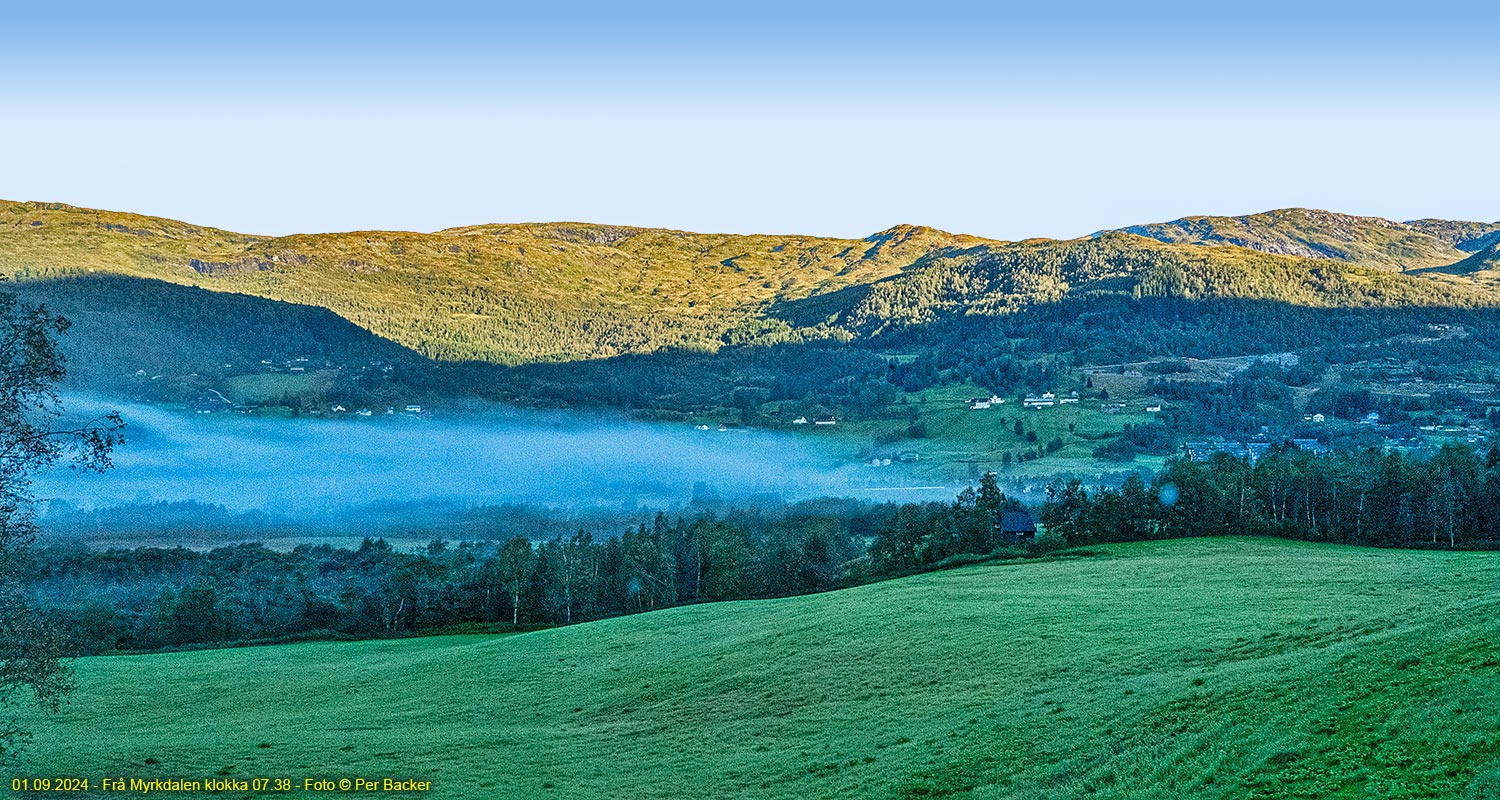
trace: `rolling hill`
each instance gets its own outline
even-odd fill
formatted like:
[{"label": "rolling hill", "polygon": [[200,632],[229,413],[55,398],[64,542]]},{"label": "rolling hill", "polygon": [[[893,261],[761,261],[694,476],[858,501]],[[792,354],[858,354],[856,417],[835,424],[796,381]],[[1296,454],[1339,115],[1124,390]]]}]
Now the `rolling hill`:
[{"label": "rolling hill", "polygon": [[428,233],[364,232],[267,237],[243,235],[168,220],[47,203],[0,203],[0,270],[23,281],[112,274],[326,308],[357,325],[432,358],[514,363],[587,359],[673,347],[716,347],[730,329],[743,324],[767,304],[888,277],[937,248],[984,241],[916,226],[900,226],[861,240],[792,236],[730,236],[571,223],[473,226]]},{"label": "rolling hill", "polygon": [[1439,271],[1453,274],[1470,275],[1475,275],[1500,269],[1500,240],[1477,251],[1472,255],[1454,264],[1443,267]]},{"label": "rolling hill", "polygon": [[[1500,285],[1492,280],[1486,247],[1467,252],[1495,226],[1428,220],[1405,224],[1295,210],[1256,216],[1258,238],[1223,244],[1210,235],[1110,233],[1077,239],[1000,242],[904,224],[861,239],[706,234],[576,223],[481,225],[427,233],[379,232],[253,236],[149,217],[42,203],[0,203],[0,274],[13,279],[20,292],[77,322],[66,343],[75,387],[145,400],[190,403],[222,394],[249,405],[325,408],[482,399],[552,407],[611,406],[666,419],[712,417],[775,422],[768,415],[909,418],[878,435],[920,430],[900,405],[925,389],[975,386],[1003,393],[1063,388],[1054,362],[1108,364],[1162,357],[1218,358],[1387,341],[1398,335],[1421,337],[1430,325],[1462,326],[1480,344],[1500,322]],[[1441,267],[1394,271],[1402,246]],[[1346,261],[1305,243],[1349,240]],[[1476,365],[1491,354],[1476,351],[1464,357]],[[1267,251],[1299,248],[1317,257]]]},{"label": "rolling hill", "polygon": [[1491,291],[1468,282],[1415,279],[1359,265],[1266,253],[1235,246],[1174,244],[1132,234],[1108,234],[1088,239],[1034,242],[943,251],[929,256],[899,275],[845,292],[841,308],[830,307],[824,297],[804,301],[832,312],[825,322],[869,335],[891,326],[925,325],[953,316],[998,316],[1042,304],[1110,295],[1208,300],[1267,301],[1311,308],[1353,308],[1435,306],[1470,307],[1495,305],[1498,298]]},{"label": "rolling hill", "polygon": [[1075,557],[965,568],[812,596],[694,606],[520,635],[315,644],[83,659],[77,663],[78,693],[57,717],[31,720],[37,735],[19,773],[211,778],[358,776],[431,779],[433,798],[647,798],[967,797],[974,798],[1487,798],[1500,789],[1500,562],[1493,554],[1395,551],[1226,537],[1110,546]]},{"label": "rolling hill", "polygon": [[[47,203],[0,202],[0,272],[31,286],[66,278],[113,277],[194,287],[320,308],[429,359],[510,364],[585,360],[674,349],[713,351],[727,344],[791,342],[869,334],[891,325],[913,325],[947,314],[995,314],[1099,291],[1278,301],[1320,307],[1433,304],[1447,297],[1464,306],[1493,301],[1494,291],[1450,275],[1429,274],[1412,281],[1375,272],[1452,265],[1474,254],[1466,248],[1500,231],[1500,226],[1428,220],[1407,224],[1296,209],[1238,218],[1191,218],[1088,239],[1005,243],[904,224],[858,240],[795,236],[717,235],[575,223],[480,225],[427,233],[377,232],[253,236],[151,217]],[[108,313],[96,304],[60,306],[66,314]]]},{"label": "rolling hill", "polygon": [[1195,216],[1164,223],[1130,226],[1120,231],[1172,243],[1231,245],[1265,252],[1314,259],[1333,259],[1385,270],[1404,271],[1449,265],[1462,259],[1500,233],[1500,222],[1489,224],[1428,219],[1402,223],[1374,217],[1361,217],[1318,210],[1292,208],[1236,217]]}]

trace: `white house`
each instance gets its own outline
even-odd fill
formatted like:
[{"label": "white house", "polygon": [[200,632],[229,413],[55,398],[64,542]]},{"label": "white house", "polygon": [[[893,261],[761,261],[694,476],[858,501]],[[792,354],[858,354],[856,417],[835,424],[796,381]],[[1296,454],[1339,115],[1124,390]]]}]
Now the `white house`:
[{"label": "white house", "polygon": [[808,419],[804,416],[800,416],[793,420],[792,419],[792,424],[797,425],[804,425],[808,424]]},{"label": "white house", "polygon": [[1028,396],[1023,399],[1023,406],[1030,408],[1035,408],[1050,407],[1056,404],[1056,397],[1054,393],[1050,392],[1046,392],[1039,396]]}]

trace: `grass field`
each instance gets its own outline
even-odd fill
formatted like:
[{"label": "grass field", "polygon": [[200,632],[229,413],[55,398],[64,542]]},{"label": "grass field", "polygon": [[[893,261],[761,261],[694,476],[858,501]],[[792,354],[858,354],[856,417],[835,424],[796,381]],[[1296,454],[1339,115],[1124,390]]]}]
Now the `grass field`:
[{"label": "grass field", "polygon": [[286,646],[81,660],[78,691],[62,715],[32,723],[39,735],[15,774],[164,776],[388,776],[432,779],[435,798],[670,798],[964,797],[981,798],[1498,797],[1500,792],[1500,554],[1449,554],[1355,549],[1250,538],[1115,545],[1081,557],[962,569],[809,597],[691,607],[522,635]]},{"label": "grass field", "polygon": [[[1129,413],[1102,414],[1100,400],[1089,396],[1078,403],[1043,408],[1025,408],[1017,396],[1007,397],[1005,403],[980,410],[970,409],[968,398],[991,396],[989,390],[970,385],[950,385],[907,394],[875,418],[842,422],[832,428],[800,427],[795,430],[806,435],[837,439],[866,447],[865,457],[913,452],[920,454],[918,463],[896,466],[921,480],[957,483],[974,480],[985,471],[994,470],[1010,481],[1065,472],[1096,473],[1159,466],[1161,457],[1138,457],[1134,464],[1094,459],[1093,450],[1118,435],[1127,424],[1138,425],[1156,421],[1157,415],[1143,412],[1149,396],[1137,391],[1118,399],[1128,401]],[[1020,453],[1045,447],[1056,438],[1064,447],[1034,461],[1021,462]],[[905,433],[914,416],[925,428],[925,437],[911,438]],[[1026,433],[1016,434],[1013,426],[1020,420]],[[1003,458],[1008,452],[1012,460],[1007,467]]]}]

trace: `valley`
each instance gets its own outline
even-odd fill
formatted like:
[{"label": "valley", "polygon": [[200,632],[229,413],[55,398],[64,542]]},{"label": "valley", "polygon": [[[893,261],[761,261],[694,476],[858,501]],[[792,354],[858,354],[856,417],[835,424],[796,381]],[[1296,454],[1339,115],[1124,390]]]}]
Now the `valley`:
[{"label": "valley", "polygon": [[[612,410],[639,420],[694,427],[770,429],[838,443],[855,463],[906,470],[916,484],[952,485],[1000,469],[1023,488],[1030,476],[1103,475],[1156,464],[1187,442],[1290,438],[1399,447],[1487,441],[1500,371],[1500,292],[1481,271],[1459,268],[1491,250],[1498,225],[1421,220],[1405,223],[1297,209],[1234,218],[1196,217],[1065,241],[1000,242],[904,225],[856,241],[797,236],[727,236],[573,223],[469,226],[424,234],[381,232],[259,237],[142,216],[40,203],[8,203],[0,220],[0,268],[25,296],[68,315],[73,388],[197,412],[354,419],[415,409],[459,412],[493,403],[557,411]],[[1021,401],[1050,392],[1078,403],[1028,409]],[[981,411],[967,401],[992,396],[1008,401]]]}]

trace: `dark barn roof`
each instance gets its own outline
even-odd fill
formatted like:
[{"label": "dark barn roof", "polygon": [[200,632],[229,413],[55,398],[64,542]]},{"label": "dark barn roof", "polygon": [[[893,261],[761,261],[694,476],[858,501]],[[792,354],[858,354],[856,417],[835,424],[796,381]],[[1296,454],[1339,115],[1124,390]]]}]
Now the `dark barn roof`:
[{"label": "dark barn roof", "polygon": [[1003,513],[1000,525],[1002,533],[1036,533],[1035,521],[1029,512],[1023,511],[1009,511]]}]

